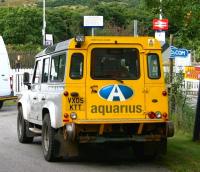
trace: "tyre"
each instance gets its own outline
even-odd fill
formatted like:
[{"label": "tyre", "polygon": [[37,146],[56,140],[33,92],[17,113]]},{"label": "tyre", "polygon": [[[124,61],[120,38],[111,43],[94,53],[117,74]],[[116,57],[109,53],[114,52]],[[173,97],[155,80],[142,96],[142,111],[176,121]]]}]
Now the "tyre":
[{"label": "tyre", "polygon": [[51,162],[56,160],[56,152],[57,146],[56,148],[55,133],[56,135],[55,129],[51,127],[51,123],[49,114],[47,114],[49,113],[45,114],[43,121],[42,132],[42,146],[44,157],[47,161]]},{"label": "tyre", "polygon": [[0,101],[0,110],[3,106],[3,101]]},{"label": "tyre", "polygon": [[27,133],[26,131],[28,127],[26,126],[28,126],[28,122],[24,120],[23,113],[21,105],[18,109],[17,124],[17,129],[18,139],[20,143],[31,143],[33,141],[33,137],[29,137],[28,138]]}]

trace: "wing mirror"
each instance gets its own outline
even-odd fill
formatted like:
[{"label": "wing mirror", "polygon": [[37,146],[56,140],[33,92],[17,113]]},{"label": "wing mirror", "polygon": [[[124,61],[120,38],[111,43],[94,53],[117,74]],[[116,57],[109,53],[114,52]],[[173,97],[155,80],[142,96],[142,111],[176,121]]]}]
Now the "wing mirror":
[{"label": "wing mirror", "polygon": [[30,88],[31,90],[31,83],[29,82],[30,78],[30,74],[27,72],[26,71],[23,75],[23,84],[27,86],[29,90]]}]

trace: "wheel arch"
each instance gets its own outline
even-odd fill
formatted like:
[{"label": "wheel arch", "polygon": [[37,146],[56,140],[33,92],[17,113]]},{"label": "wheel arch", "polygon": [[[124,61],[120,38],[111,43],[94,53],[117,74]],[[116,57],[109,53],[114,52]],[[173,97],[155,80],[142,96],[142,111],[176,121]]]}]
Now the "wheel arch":
[{"label": "wheel arch", "polygon": [[47,103],[43,106],[42,113],[42,120],[43,120],[46,113],[49,113],[51,123],[51,127],[56,128],[54,129],[62,127],[61,117],[62,116],[58,114],[57,109],[54,103],[53,102],[49,102]]},{"label": "wheel arch", "polygon": [[19,103],[18,101],[17,106],[18,111],[19,111],[20,106],[22,111],[23,117],[26,121],[28,119],[27,110],[25,107],[25,105],[24,107],[20,101]]},{"label": "wheel arch", "polygon": [[42,109],[42,121],[43,121],[46,114],[48,113],[50,116],[49,109],[45,107],[45,108]]}]

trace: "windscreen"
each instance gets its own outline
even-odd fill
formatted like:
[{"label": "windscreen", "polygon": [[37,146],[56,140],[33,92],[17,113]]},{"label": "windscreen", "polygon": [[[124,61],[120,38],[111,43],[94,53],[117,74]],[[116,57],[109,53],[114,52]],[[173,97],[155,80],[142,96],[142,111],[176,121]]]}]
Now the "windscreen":
[{"label": "windscreen", "polygon": [[98,80],[103,79],[107,80],[114,79],[134,80],[139,79],[140,75],[139,60],[139,53],[137,49],[135,48],[96,48],[92,50],[91,55],[91,62],[92,60],[91,67],[91,77]]}]

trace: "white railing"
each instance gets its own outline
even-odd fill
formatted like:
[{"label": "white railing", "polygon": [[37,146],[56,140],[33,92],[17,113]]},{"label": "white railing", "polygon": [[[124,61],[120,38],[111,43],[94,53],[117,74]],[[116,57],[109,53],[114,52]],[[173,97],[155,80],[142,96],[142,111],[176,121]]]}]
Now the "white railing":
[{"label": "white railing", "polygon": [[187,93],[187,95],[192,95],[197,96],[199,87],[199,81],[197,80],[193,80],[185,79],[183,85],[183,91]]},{"label": "white railing", "polygon": [[20,93],[21,91],[29,89],[27,88],[28,87],[23,84],[23,76],[24,72],[28,72],[30,75],[30,80],[32,77],[33,73],[33,69],[11,69],[11,74],[13,77],[13,90],[15,95],[21,94]]}]

